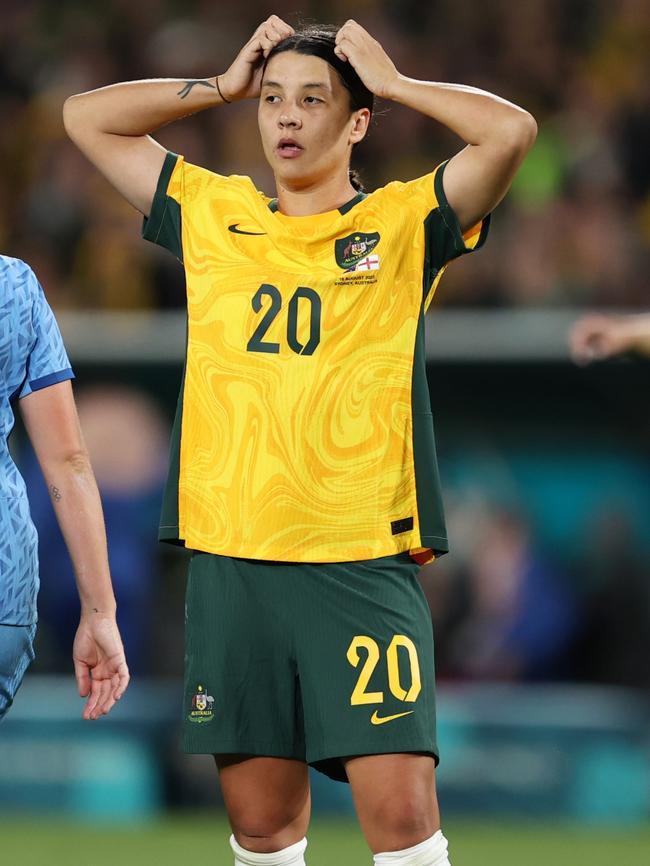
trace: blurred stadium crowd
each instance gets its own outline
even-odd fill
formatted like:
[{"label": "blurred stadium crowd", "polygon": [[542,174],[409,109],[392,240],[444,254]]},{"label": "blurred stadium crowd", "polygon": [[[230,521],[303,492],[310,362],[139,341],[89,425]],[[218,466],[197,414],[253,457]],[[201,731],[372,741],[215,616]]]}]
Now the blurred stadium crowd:
[{"label": "blurred stadium crowd", "polygon": [[[273,11],[289,20],[343,21],[353,15],[383,44],[401,72],[414,77],[455,81],[486,88],[527,107],[540,122],[538,142],[494,220],[486,250],[448,272],[434,306],[524,307],[579,306],[639,307],[647,303],[650,262],[650,6],[647,0],[548,0],[527,3],[400,0],[358,0],[353,6],[340,0],[296,5],[287,2],[232,4],[203,0],[63,0],[3,0],[0,33],[0,250],[30,262],[56,310],[87,308],[114,310],[183,308],[183,271],[171,256],[140,240],[140,216],[110,189],[66,138],[61,121],[62,103],[68,95],[121,80],[155,77],[206,77],[224,70],[259,21]],[[647,549],[639,546],[629,508],[610,503],[606,484],[596,490],[593,473],[584,475],[589,507],[574,552],[563,539],[543,539],[537,522],[521,508],[525,484],[505,503],[488,495],[510,482],[500,475],[481,484],[465,453],[465,469],[476,481],[473,491],[454,481],[453,457],[442,458],[454,555],[423,571],[423,581],[433,612],[441,677],[509,680],[586,679],[635,686],[649,686],[650,598]],[[155,550],[156,519],[166,458],[166,418],[146,395],[110,387],[81,394],[79,409],[104,501],[122,629],[132,669],[136,673],[179,674],[182,666],[183,557]],[[242,103],[199,115],[160,131],[159,141],[189,160],[225,174],[246,172],[269,194],[274,185],[258,141],[255,105]],[[367,188],[424,174],[461,145],[436,123],[398,106],[379,103],[370,136],[355,159]],[[41,670],[67,669],[75,601],[72,577],[37,468],[29,458],[23,461],[41,541]],[[615,471],[639,478],[638,465],[631,461]],[[554,500],[545,514],[558,511]]]},{"label": "blurred stadium crowd", "polygon": [[[650,6],[646,0],[549,0],[527,3],[492,0],[487,4],[410,0],[359,0],[353,5],[336,0],[300,4],[251,0],[243,5],[201,0],[114,0],[102,3],[91,0],[4,0],[0,33],[0,155],[5,169],[0,176],[0,247],[33,263],[56,307],[170,308],[183,306],[183,280],[174,262],[139,240],[139,217],[109,190],[66,139],[61,122],[61,106],[67,95],[121,80],[154,77],[204,77],[223,71],[257,24],[273,10],[294,23],[301,18],[342,22],[353,14],[385,47],[401,71],[416,78],[456,81],[486,88],[529,108],[541,123],[538,142],[506,203],[500,207],[486,251],[448,274],[437,303],[447,305],[560,305],[637,306],[643,302],[650,263],[650,89]],[[430,120],[398,106],[380,105],[371,135],[360,147],[357,162],[369,190],[390,180],[416,177],[459,149],[460,143]],[[267,193],[274,190],[258,141],[253,103],[211,111],[162,131],[160,141],[189,159],[223,173],[249,173]]]}]

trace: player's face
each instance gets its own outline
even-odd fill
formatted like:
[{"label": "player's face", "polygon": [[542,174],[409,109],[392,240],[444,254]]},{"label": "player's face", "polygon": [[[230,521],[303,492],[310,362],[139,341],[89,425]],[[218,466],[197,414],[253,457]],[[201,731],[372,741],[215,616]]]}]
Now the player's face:
[{"label": "player's face", "polygon": [[364,137],[369,119],[368,109],[351,112],[349,94],[335,70],[325,61],[318,57],[287,51],[274,56],[266,67],[260,95],[258,118],[264,152],[278,182],[290,189],[305,189],[316,186],[338,173],[347,172],[352,145]]}]

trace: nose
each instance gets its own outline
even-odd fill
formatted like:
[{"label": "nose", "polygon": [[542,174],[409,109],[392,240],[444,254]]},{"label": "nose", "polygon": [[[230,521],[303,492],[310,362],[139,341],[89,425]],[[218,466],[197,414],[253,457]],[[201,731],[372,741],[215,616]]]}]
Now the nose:
[{"label": "nose", "polygon": [[280,115],[278,119],[278,123],[281,128],[298,128],[302,125],[299,117],[292,113],[285,111]]}]

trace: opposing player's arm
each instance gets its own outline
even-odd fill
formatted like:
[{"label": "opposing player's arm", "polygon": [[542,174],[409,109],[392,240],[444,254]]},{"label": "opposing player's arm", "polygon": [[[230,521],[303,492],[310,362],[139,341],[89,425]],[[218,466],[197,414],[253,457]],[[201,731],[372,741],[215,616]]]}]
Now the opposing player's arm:
[{"label": "opposing player's arm", "polygon": [[259,91],[264,60],[273,46],[292,33],[293,29],[275,15],[259,26],[226,72],[220,76],[198,80],[151,80],[120,83],[70,97],[64,104],[64,125],[69,136],[88,158],[120,193],[145,216],[149,216],[159,177],[166,154],[166,150],[151,138],[151,134],[168,123],[217,105],[259,95]]},{"label": "opposing player's arm", "polygon": [[30,440],[40,464],[50,495],[74,568],[81,605],[81,616],[73,651],[75,670],[80,696],[88,698],[83,715],[88,720],[107,713],[124,692],[129,682],[129,674],[116,619],[116,605],[111,582],[103,517],[99,494],[81,432],[70,382],[63,381],[30,393],[20,400],[20,408]]},{"label": "opposing player's arm", "polygon": [[461,85],[414,80],[400,74],[380,44],[356,22],[348,21],[337,34],[337,52],[341,58],[350,61],[367,87],[379,96],[399,102],[426,115],[448,127],[467,143],[466,147],[449,161],[444,174],[443,185],[449,203],[456,213],[463,231],[473,226],[496,206],[505,195],[524,157],[533,144],[537,133],[536,121],[528,112],[501,98],[481,90]]}]

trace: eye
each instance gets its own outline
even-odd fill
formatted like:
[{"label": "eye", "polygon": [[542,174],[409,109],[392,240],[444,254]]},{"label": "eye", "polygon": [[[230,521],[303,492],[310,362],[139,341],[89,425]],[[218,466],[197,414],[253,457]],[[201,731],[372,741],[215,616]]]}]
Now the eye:
[{"label": "eye", "polygon": [[304,100],[310,104],[315,104],[320,103],[323,101],[314,96],[307,96]]},{"label": "eye", "polygon": [[279,100],[279,96],[271,94],[270,94],[265,97],[264,101],[267,103],[271,104],[275,104],[275,100]]}]

